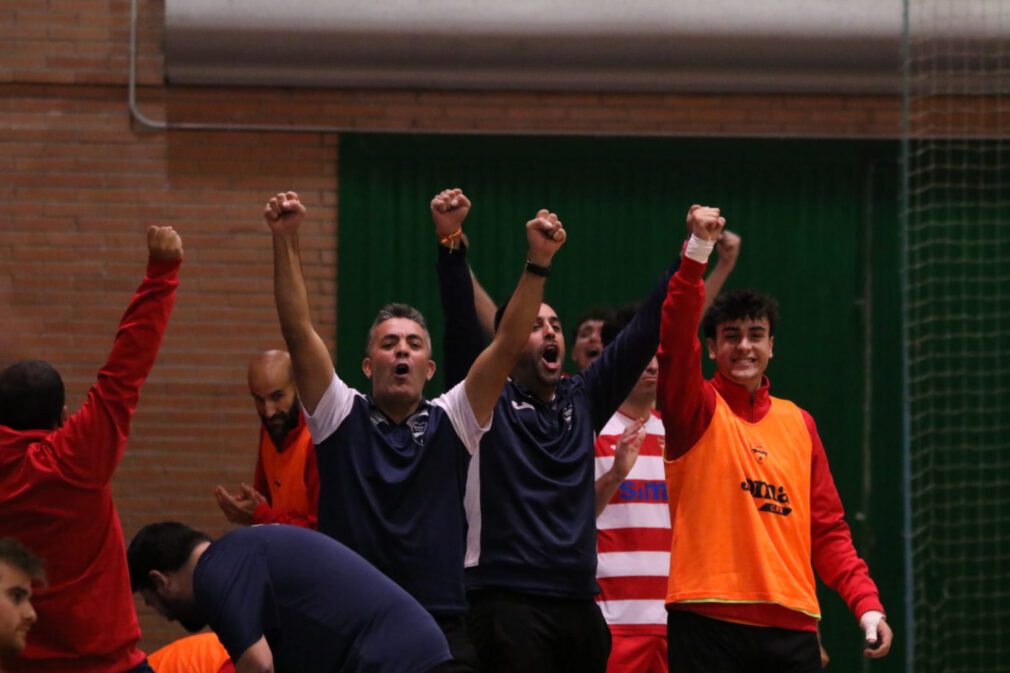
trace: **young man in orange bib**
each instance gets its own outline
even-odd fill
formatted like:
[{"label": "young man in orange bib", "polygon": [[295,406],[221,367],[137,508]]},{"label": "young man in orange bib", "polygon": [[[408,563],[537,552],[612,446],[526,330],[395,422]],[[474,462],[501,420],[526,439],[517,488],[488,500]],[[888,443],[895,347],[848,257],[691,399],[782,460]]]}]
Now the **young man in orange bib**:
[{"label": "young man in orange bib", "polygon": [[[673,536],[667,597],[670,673],[748,672],[805,673],[821,670],[816,629],[820,614],[815,588],[814,571],[845,600],[865,633],[867,657],[885,657],[893,640],[875,584],[855,548],[812,416],[791,402],[770,396],[765,371],[773,353],[777,306],[772,299],[751,290],[737,290],[718,296],[701,321],[705,290],[701,275],[726,222],[717,208],[693,206],[688,213],[690,235],[679,270],[671,279],[662,313],[658,393],[666,432],[665,461]],[[710,381],[702,379],[698,322],[703,324],[709,357],[716,362],[717,373]]]}]

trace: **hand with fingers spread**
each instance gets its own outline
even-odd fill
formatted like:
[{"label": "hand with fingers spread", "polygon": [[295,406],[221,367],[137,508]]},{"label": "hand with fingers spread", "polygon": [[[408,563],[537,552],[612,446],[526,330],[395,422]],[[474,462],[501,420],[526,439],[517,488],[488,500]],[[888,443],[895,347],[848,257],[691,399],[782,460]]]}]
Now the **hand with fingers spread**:
[{"label": "hand with fingers spread", "polygon": [[554,255],[566,241],[566,231],[556,214],[542,208],[533,219],[527,222],[526,229],[529,248],[528,258],[533,264],[548,268]]},{"label": "hand with fingers spread", "polygon": [[149,256],[155,259],[172,260],[181,259],[183,255],[182,241],[178,233],[170,226],[149,226],[147,233],[147,241]]},{"label": "hand with fingers spread", "polygon": [[627,427],[616,442],[614,462],[611,469],[615,477],[622,481],[627,478],[636,463],[641,446],[646,436],[645,424],[648,420],[648,416],[636,420]]},{"label": "hand with fingers spread", "polygon": [[270,199],[264,210],[264,217],[273,234],[291,234],[296,233],[306,213],[306,209],[295,192],[290,191],[279,193]]},{"label": "hand with fingers spread", "polygon": [[229,493],[223,486],[219,485],[215,488],[214,493],[220,508],[230,522],[240,525],[251,525],[253,521],[253,514],[260,503],[267,501],[264,496],[247,484],[242,483],[238,493]]},{"label": "hand with fingers spread", "polygon": [[871,610],[864,613],[859,620],[860,626],[864,632],[866,647],[863,652],[865,657],[874,659],[886,656],[890,649],[893,638],[893,633],[883,614],[879,611]]},{"label": "hand with fingers spread", "polygon": [[717,241],[721,235],[726,223],[725,218],[721,217],[720,209],[716,207],[701,206],[696,204],[689,209],[687,217],[687,229],[698,238],[707,241]]},{"label": "hand with fingers spread", "polygon": [[430,209],[433,220],[436,226],[436,235],[441,244],[452,249],[456,248],[462,235],[462,224],[470,210],[472,204],[460,188],[445,189],[435,196],[430,203]]}]

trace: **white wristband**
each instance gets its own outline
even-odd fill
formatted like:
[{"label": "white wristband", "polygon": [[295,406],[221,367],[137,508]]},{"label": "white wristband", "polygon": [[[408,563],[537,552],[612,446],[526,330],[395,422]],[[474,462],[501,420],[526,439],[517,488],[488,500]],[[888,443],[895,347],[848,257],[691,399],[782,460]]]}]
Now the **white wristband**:
[{"label": "white wristband", "polygon": [[707,262],[714,248],[716,242],[702,239],[692,234],[688,242],[684,253],[686,257],[694,261],[704,264]]}]

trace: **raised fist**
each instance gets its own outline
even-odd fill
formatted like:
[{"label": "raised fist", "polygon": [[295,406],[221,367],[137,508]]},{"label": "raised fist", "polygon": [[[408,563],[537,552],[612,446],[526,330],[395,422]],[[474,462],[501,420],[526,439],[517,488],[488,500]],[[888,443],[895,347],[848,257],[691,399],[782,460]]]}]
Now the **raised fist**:
[{"label": "raised fist", "polygon": [[725,218],[720,216],[720,208],[692,205],[687,216],[687,227],[690,232],[702,240],[717,241],[726,223]]},{"label": "raised fist", "polygon": [[541,209],[534,218],[526,224],[527,237],[529,248],[529,260],[535,264],[543,266],[550,266],[551,259],[566,240],[566,232],[557,215],[545,209]]},{"label": "raised fist", "polygon": [[300,201],[298,196],[295,192],[290,191],[279,193],[269,200],[264,210],[264,218],[274,234],[295,233],[298,229],[306,212],[306,208]]},{"label": "raised fist", "polygon": [[171,226],[149,226],[147,233],[147,244],[150,257],[156,259],[173,260],[182,258],[183,252],[181,237]]},{"label": "raised fist", "polygon": [[432,218],[436,226],[436,235],[439,241],[444,241],[455,235],[461,228],[463,222],[467,216],[471,207],[471,202],[459,188],[443,190],[430,201],[430,207]]},{"label": "raised fist", "polygon": [[718,251],[720,263],[727,264],[735,264],[739,254],[742,240],[740,236],[729,230],[724,229],[716,245]]}]

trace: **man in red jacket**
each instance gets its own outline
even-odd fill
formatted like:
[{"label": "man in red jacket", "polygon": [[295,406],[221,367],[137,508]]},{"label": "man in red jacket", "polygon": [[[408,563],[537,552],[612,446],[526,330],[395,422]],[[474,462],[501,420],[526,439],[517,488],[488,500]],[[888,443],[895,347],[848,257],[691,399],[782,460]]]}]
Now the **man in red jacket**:
[{"label": "man in red jacket", "polygon": [[130,588],[122,529],[112,501],[109,483],[122,456],[141,387],[154,364],[173,305],[183,251],[180,236],[170,227],[150,227],[147,233],[148,262],[146,275],[121,320],[110,354],[79,411],[68,417],[62,378],[50,364],[39,360],[20,361],[0,372],[0,537],[15,537],[46,560],[48,584],[34,599],[38,620],[28,637],[26,648],[10,669],[15,672],[114,673],[151,671],[138,644],[140,632]]},{"label": "man in red jacket", "polygon": [[702,378],[698,332],[705,292],[702,273],[725,223],[717,208],[693,206],[687,218],[691,234],[678,272],[671,278],[663,307],[659,361],[659,400],[666,432],[665,460],[673,536],[667,597],[670,671],[680,672],[812,672],[822,670],[816,632],[820,613],[815,590],[814,571],[844,599],[864,630],[868,658],[886,656],[892,641],[877,589],[856,551],[812,416],[787,400],[771,397],[765,371],[773,354],[777,307],[775,301],[752,290],[736,290],[717,297],[702,320],[710,359],[715,360],[717,373],[709,382]]},{"label": "man in red jacket", "polygon": [[248,387],[262,424],[253,486],[242,483],[238,492],[230,493],[221,485],[216,486],[215,495],[219,506],[229,521],[241,525],[280,523],[317,529],[319,485],[315,448],[303,416],[294,380],[290,355],[286,351],[270,350],[259,354],[253,358],[248,367]]}]

